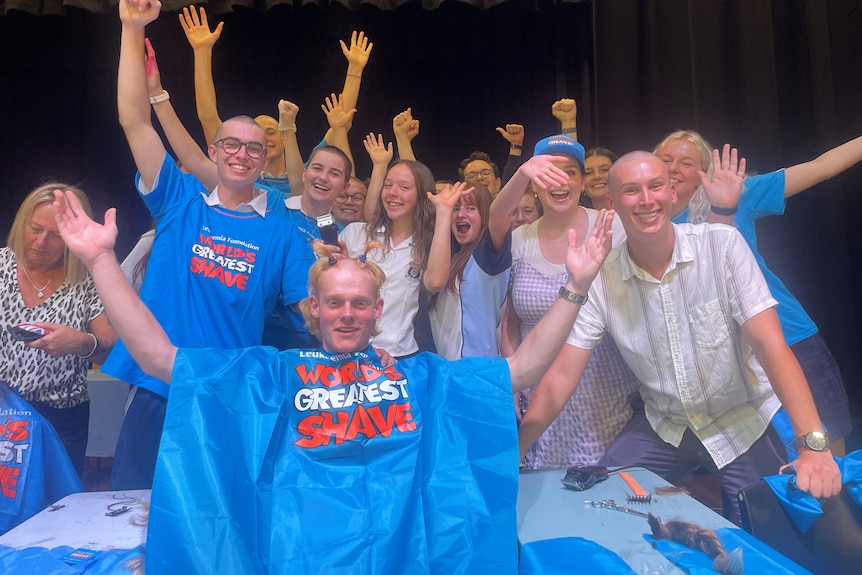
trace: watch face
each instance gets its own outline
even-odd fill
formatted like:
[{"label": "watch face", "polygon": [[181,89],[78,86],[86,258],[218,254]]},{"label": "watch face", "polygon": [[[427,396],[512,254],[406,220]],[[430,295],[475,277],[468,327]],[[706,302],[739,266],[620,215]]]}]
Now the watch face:
[{"label": "watch face", "polygon": [[808,448],[815,451],[822,451],[826,449],[827,445],[827,440],[825,435],[820,432],[811,432],[804,435],[805,442]]}]

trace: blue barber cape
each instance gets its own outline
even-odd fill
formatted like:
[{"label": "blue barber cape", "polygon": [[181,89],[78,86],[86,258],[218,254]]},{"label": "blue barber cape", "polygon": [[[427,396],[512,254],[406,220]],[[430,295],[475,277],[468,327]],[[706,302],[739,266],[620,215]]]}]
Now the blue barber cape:
[{"label": "blue barber cape", "polygon": [[0,382],[0,535],[7,531],[68,494],[83,491],[80,481],[61,440],[54,429],[43,417],[4,382]]},{"label": "blue barber cape", "polygon": [[147,549],[147,573],[298,573],[401,574],[517,573],[516,506],[518,454],[508,366],[506,360],[473,358],[450,362],[432,354],[422,354],[384,369],[373,350],[336,356],[319,350],[278,352],[271,348],[258,347],[241,350],[180,350],[176,359],[152,497]]}]

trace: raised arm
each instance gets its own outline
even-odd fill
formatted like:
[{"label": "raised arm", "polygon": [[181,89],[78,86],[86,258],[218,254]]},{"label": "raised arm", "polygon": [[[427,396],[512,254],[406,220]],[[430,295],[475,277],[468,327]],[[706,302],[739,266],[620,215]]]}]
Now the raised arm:
[{"label": "raised arm", "polygon": [[366,223],[373,221],[377,214],[381,194],[389,163],[392,161],[393,155],[392,143],[385,145],[381,133],[376,136],[371,132],[364,140],[364,146],[373,164],[372,173],[369,181],[364,209]]},{"label": "raised arm", "polygon": [[[351,35],[351,39],[349,48],[342,39],[338,42],[348,63],[348,67],[342,92],[342,105],[345,110],[349,110],[357,108],[358,97],[360,89],[362,75],[369,58],[373,45],[362,31],[354,31]],[[324,138],[328,143],[333,135],[330,128]]]},{"label": "raised arm", "polygon": [[539,155],[531,157],[526,163],[522,164],[500,191],[490,206],[490,214],[488,226],[494,250],[498,252],[502,248],[506,235],[511,228],[511,213],[517,207],[526,187],[531,181],[540,188],[546,189],[550,186],[564,186],[568,180],[566,173],[558,167],[553,164],[554,156],[544,155]]},{"label": "raised arm", "polygon": [[355,163],[350,148],[348,138],[348,134],[356,109],[344,109],[344,97],[339,98],[337,94],[332,94],[326,98],[324,103],[321,108],[325,114],[330,127],[328,134],[327,143],[341,149],[347,156],[350,162],[352,171],[355,175]]},{"label": "raised arm", "polygon": [[203,152],[188,132],[178,117],[170,101],[167,91],[163,89],[154,50],[149,40],[146,38],[146,67],[148,88],[151,102],[154,110],[170,145],[185,170],[197,177],[208,190],[212,190],[218,183],[217,168],[210,158]]},{"label": "raised arm", "polygon": [[166,150],[152,123],[145,68],[145,61],[141,57],[145,48],[145,26],[157,18],[161,7],[159,0],[135,2],[128,0],[120,0],[119,5],[119,13],[122,25],[118,78],[117,103],[119,120],[127,140],[144,185],[151,188],[165,159]]},{"label": "raised arm", "polygon": [[[517,391],[533,385],[540,380],[560,352],[581,308],[581,304],[562,298],[558,298],[536,326],[525,339],[511,357],[507,358],[509,364],[513,391]],[[582,296],[586,295],[593,280],[611,249],[612,235],[611,225],[614,212],[602,210],[593,229],[581,245],[576,245],[576,233],[573,229],[568,232],[569,247],[566,259],[566,268],[569,275],[566,284],[566,289]]]},{"label": "raised arm", "polygon": [[785,198],[792,196],[841,173],[862,160],[862,136],[830,150],[810,161],[790,167],[785,170]]},{"label": "raised arm", "polygon": [[212,72],[212,55],[213,47],[222,33],[224,22],[220,22],[214,30],[210,30],[205,9],[201,6],[199,14],[194,5],[183,7],[183,12],[179,16],[179,21],[194,52],[194,78],[196,105],[198,116],[208,145],[213,143],[216,132],[222,122],[217,110],[216,95]]},{"label": "raised arm", "polygon": [[298,196],[302,194],[302,176],[304,169],[303,161],[298,144],[296,118],[300,107],[292,102],[281,99],[278,104],[278,128],[282,138],[284,149],[286,172],[291,189],[291,195]]},{"label": "raised arm", "polygon": [[117,261],[113,248],[117,233],[115,208],[109,209],[105,216],[105,225],[99,225],[87,216],[74,194],[55,190],[54,210],[59,231],[69,250],[82,260],[90,272],[111,323],[136,361],[146,373],[168,383],[172,372],[177,349],[171,342],[153,315],[138,297],[124,275]]},{"label": "raised arm", "polygon": [[561,132],[567,135],[577,142],[577,107],[575,99],[565,98],[557,101],[552,104],[552,115],[561,123]]},{"label": "raised arm", "polygon": [[435,209],[435,226],[429,256],[427,269],[423,274],[423,282],[426,289],[431,293],[436,293],[443,290],[447,286],[451,264],[451,236],[452,214],[460,198],[475,190],[472,186],[468,188],[466,183],[458,182],[453,185],[444,187],[438,194],[427,192],[427,196]]},{"label": "raised arm", "polygon": [[411,108],[407,108],[406,110],[399,113],[393,119],[393,129],[399,159],[416,160],[412,145],[412,140],[419,134],[419,121],[413,118]]},{"label": "raised arm", "polygon": [[[763,367],[773,389],[787,412],[797,437],[812,431],[823,431],[819,416],[805,376],[795,356],[785,342],[776,311],[771,308],[754,316],[742,324],[742,333],[745,340],[751,347],[756,357]],[[818,452],[800,448],[798,459],[790,463],[796,468],[796,481],[799,488],[817,497],[829,497],[837,494],[841,488],[841,476],[829,450]]]}]

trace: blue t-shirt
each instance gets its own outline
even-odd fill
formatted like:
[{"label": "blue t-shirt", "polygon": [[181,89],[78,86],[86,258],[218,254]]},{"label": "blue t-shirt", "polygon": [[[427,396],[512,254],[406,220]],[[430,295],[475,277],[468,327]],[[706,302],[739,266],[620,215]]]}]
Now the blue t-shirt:
[{"label": "blue t-shirt", "polygon": [[[757,249],[757,241],[755,223],[757,219],[766,216],[783,214],[785,206],[785,173],[783,169],[770,173],[748,177],[744,181],[744,188],[738,204],[738,210],[733,219],[733,226],[739,230],[752,252],[773,296],[779,303],[776,309],[787,345],[792,345],[816,334],[819,329],[799,302],[789,291],[777,275],[768,268],[763,258]],[[689,212],[687,207],[673,217],[674,223],[685,223],[688,219]]]},{"label": "blue t-shirt", "polygon": [[[304,319],[301,314],[295,313],[292,309],[282,307],[276,309],[266,318],[262,341],[263,345],[269,345],[282,350],[296,348],[316,347],[320,341],[309,333],[305,325]],[[296,229],[303,238],[308,248],[309,256],[313,261],[317,258],[313,251],[312,242],[322,239],[316,218],[306,215],[301,209],[301,196],[294,196],[283,201],[275,209],[286,216],[290,225]],[[333,220],[339,234],[344,227]]]},{"label": "blue t-shirt", "polygon": [[[265,316],[277,307],[294,304],[307,296],[307,277],[312,260],[302,238],[281,214],[268,209],[264,218],[255,212],[240,212],[206,205],[202,193],[206,194],[204,186],[193,176],[180,172],[167,154],[153,191],[142,196],[157,224],[154,244],[140,296],[162,326],[174,345],[181,346],[237,348],[260,344]],[[167,397],[167,388],[164,383],[143,373],[119,340],[101,369],[118,378]]]},{"label": "blue t-shirt", "polygon": [[452,363],[427,352],[384,368],[373,350],[333,355],[319,349],[282,351],[257,347],[239,350],[182,349],[177,353],[149,515],[147,567],[155,572],[410,574],[484,573],[513,574],[517,572],[517,444],[508,367],[506,360],[471,358]]}]

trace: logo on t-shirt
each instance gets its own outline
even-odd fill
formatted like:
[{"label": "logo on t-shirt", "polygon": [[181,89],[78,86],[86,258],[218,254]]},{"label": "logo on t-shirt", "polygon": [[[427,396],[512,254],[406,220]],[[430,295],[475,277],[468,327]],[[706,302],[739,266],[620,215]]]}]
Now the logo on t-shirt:
[{"label": "logo on t-shirt", "polygon": [[297,431],[301,437],[294,444],[300,447],[311,448],[332,444],[338,444],[357,439],[388,437],[396,431],[403,433],[417,430],[417,426],[412,413],[407,379],[392,366],[382,369],[364,362],[360,356],[347,362],[327,361],[318,354],[316,360],[302,363],[295,368],[303,387],[296,392],[293,399],[294,409],[304,415],[297,425]]},{"label": "logo on t-shirt", "polygon": [[227,287],[242,290],[246,289],[248,280],[253,271],[257,258],[259,247],[250,243],[221,235],[215,235],[199,234],[199,242],[192,246],[193,257],[191,259],[190,271],[194,274],[216,279]]}]

